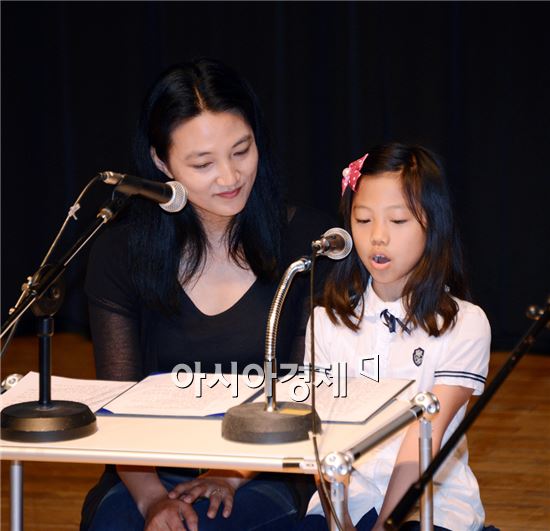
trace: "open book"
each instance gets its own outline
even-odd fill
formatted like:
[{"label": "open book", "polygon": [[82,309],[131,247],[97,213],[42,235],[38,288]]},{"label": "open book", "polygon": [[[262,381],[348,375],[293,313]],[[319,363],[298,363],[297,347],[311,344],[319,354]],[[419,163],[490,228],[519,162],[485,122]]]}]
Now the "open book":
[{"label": "open book", "polygon": [[[222,415],[230,408],[246,402],[265,400],[263,378],[224,374],[210,374],[200,381],[183,388],[175,386],[172,374],[160,374],[149,376],[104,406],[103,410],[116,414],[166,416],[197,416]],[[346,379],[345,385],[339,385],[338,381],[329,384],[322,382],[316,386],[316,409],[322,421],[341,422],[363,422],[390,403],[414,381],[399,379],[383,379],[377,382],[365,377]],[[311,385],[300,379],[292,379],[276,385],[276,402],[297,402],[311,404]]]}]

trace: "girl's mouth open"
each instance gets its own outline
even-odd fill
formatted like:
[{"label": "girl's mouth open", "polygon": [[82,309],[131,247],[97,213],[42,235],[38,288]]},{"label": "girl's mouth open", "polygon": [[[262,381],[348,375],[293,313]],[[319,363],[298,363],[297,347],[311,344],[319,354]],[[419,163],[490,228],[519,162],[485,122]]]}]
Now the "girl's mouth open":
[{"label": "girl's mouth open", "polygon": [[382,254],[376,254],[371,257],[371,261],[373,265],[376,269],[383,269],[388,266],[391,261],[388,257]]}]

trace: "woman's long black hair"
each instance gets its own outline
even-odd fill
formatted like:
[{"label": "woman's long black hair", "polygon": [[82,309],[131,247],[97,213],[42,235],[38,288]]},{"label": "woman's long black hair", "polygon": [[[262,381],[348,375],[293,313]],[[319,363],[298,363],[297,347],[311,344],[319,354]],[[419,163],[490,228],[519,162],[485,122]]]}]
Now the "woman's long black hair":
[{"label": "woman's long black hair", "polygon": [[[184,122],[205,112],[235,112],[242,116],[253,130],[259,157],[256,179],[244,210],[234,217],[227,230],[230,257],[241,266],[248,265],[260,280],[273,279],[278,271],[280,256],[281,236],[284,220],[279,181],[262,115],[256,95],[246,81],[232,69],[216,60],[204,58],[174,66],[162,74],[152,88],[142,108],[135,144],[135,156],[138,175],[144,178],[164,182],[167,178],[155,165],[151,155],[151,147],[162,161],[167,162],[172,132]],[[169,314],[178,312],[181,284],[185,284],[203,265],[208,245],[202,225],[192,205],[188,204],[181,212],[174,214],[165,213],[153,203],[135,198],[129,212],[129,264],[131,276],[140,296],[148,306]]]},{"label": "woman's long black hair", "polygon": [[[436,156],[424,147],[394,143],[374,147],[370,150],[361,170],[361,176],[373,176],[385,172],[400,172],[403,191],[409,208],[416,219],[425,228],[426,244],[423,254],[410,276],[403,290],[404,303],[407,313],[406,322],[424,329],[429,335],[438,336],[454,325],[459,307],[451,294],[463,299],[469,299],[469,292],[465,278],[460,240],[454,222],[451,204],[443,169]],[[337,264],[324,288],[323,303],[332,322],[340,322],[354,331],[359,329],[362,315],[356,315],[356,309],[360,306],[363,312],[363,297],[370,275],[354,248],[349,256]],[[346,230],[351,231],[351,216],[354,192],[348,187],[341,200],[341,212]]]}]

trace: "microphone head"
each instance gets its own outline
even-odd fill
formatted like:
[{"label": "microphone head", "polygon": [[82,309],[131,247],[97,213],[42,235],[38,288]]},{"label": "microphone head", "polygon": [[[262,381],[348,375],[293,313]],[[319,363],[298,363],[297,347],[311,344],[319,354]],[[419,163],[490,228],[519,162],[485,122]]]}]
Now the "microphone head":
[{"label": "microphone head", "polygon": [[334,227],[325,232],[321,238],[329,242],[329,249],[322,253],[325,255],[334,260],[339,260],[348,256],[353,246],[352,236],[345,230],[338,227]]},{"label": "microphone head", "polygon": [[164,183],[172,189],[172,195],[171,199],[167,202],[158,204],[163,209],[168,212],[178,212],[182,210],[185,206],[187,202],[187,192],[184,186],[179,182],[174,180]]}]

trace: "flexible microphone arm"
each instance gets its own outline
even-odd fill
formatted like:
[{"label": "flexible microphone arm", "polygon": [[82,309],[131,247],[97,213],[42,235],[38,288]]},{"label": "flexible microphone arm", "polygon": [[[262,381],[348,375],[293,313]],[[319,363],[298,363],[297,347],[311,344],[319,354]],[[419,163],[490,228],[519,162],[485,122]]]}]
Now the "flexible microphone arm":
[{"label": "flexible microphone arm", "polygon": [[97,232],[101,227],[115,217],[127,200],[126,196],[122,196],[111,199],[107,205],[100,210],[95,221],[88,229],[73,245],[57,264],[50,267],[45,271],[40,268],[32,278],[41,278],[36,284],[28,283],[28,293],[20,303],[15,308],[4,323],[0,335],[0,339],[2,339],[30,307],[45,294],[48,289],[58,280],[65,270],[70,262],[77,254]]},{"label": "flexible microphone arm", "polygon": [[282,306],[293,279],[297,273],[308,271],[311,267],[311,259],[307,257],[303,257],[289,265],[280,282],[270,308],[267,325],[266,336],[264,366],[264,372],[266,380],[266,396],[265,411],[274,411],[277,409],[276,398],[276,385],[277,373],[276,350],[276,339],[278,327]]}]

